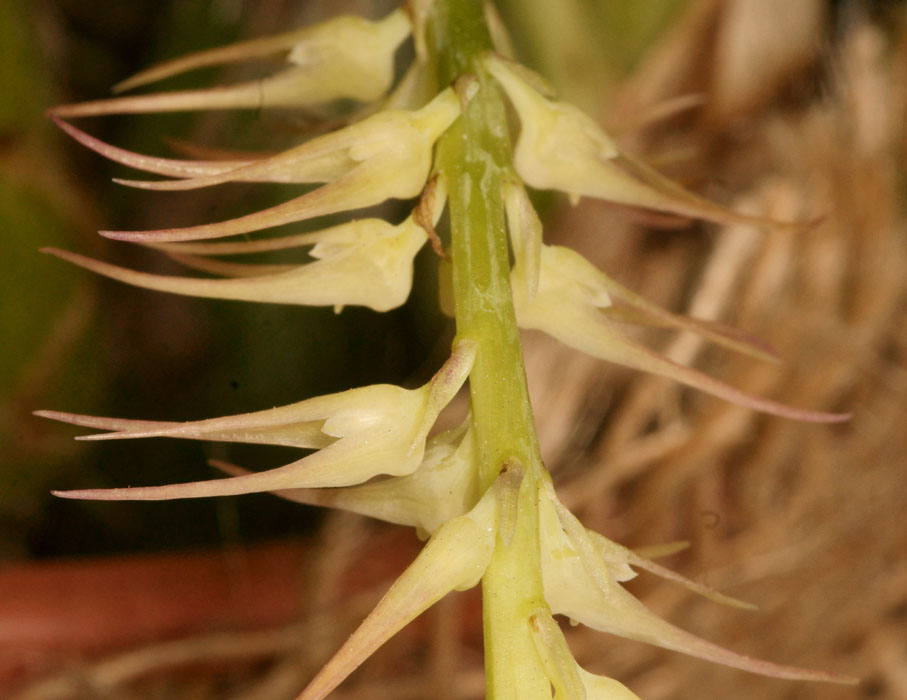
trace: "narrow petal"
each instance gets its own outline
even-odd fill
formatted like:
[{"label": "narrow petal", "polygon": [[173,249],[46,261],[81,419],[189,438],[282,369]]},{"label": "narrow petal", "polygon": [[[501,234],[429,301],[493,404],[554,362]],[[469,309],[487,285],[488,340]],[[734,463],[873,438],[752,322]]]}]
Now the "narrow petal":
[{"label": "narrow petal", "polygon": [[337,182],[323,186],[311,192],[278,205],[247,215],[226,221],[189,227],[146,231],[99,231],[101,235],[111,239],[150,244],[156,243],[190,241],[226,237],[265,229],[380,203],[381,199],[376,200],[369,186],[370,178],[357,178],[355,173]]},{"label": "narrow petal", "polygon": [[284,250],[314,245],[323,242],[330,244],[336,241],[344,242],[354,239],[361,239],[370,235],[379,236],[387,229],[387,222],[377,218],[360,219],[312,232],[254,240],[204,242],[156,243],[148,246],[170,253],[200,255],[237,255]]},{"label": "narrow petal", "polygon": [[297,700],[322,700],[385,642],[416,617],[452,590],[464,590],[473,586],[479,581],[490,561],[494,548],[496,529],[496,504],[490,489],[476,507],[468,514],[447,522],[438,529],[412,564],[401,575],[374,609],[336,654],[321,669]]},{"label": "narrow petal", "polygon": [[724,594],[702,583],[692,580],[654,562],[630,552],[629,561],[631,565],[641,568],[660,577],[678,584],[714,602],[743,610],[757,610],[759,606]]},{"label": "narrow petal", "polygon": [[714,602],[741,609],[754,610],[756,606],[723,594],[704,584],[694,581],[660,565],[605,537],[598,533],[587,531],[589,536],[603,559],[607,562],[617,581],[629,580],[637,576],[629,566],[634,566],[676,583]]},{"label": "narrow petal", "polygon": [[[619,344],[607,350],[601,345],[598,357],[644,371],[660,375],[730,402],[757,411],[799,421],[819,423],[838,423],[850,420],[851,414],[832,413],[796,408],[741,391],[692,368],[678,364],[626,338],[622,338]],[[608,343],[613,343],[617,336],[614,329],[599,326],[603,330],[598,334],[601,341],[607,336],[611,337]]]},{"label": "narrow petal", "polygon": [[36,416],[83,427],[112,431],[107,433],[78,436],[77,440],[87,441],[155,437],[166,437],[210,440],[214,441],[270,444],[304,448],[318,448],[325,447],[335,441],[334,437],[324,435],[321,429],[322,421],[294,422],[289,414],[293,406],[287,406],[286,416],[279,413],[283,409],[271,409],[263,421],[256,420],[260,414],[249,414],[189,423],[180,422],[152,421],[93,416],[55,411],[41,410],[33,412]]},{"label": "narrow petal", "polygon": [[197,52],[160,63],[150,67],[119,83],[114,88],[114,92],[122,92],[163,80],[187,72],[203,68],[241,62],[256,58],[266,57],[291,50],[294,45],[312,35],[318,28],[306,27],[278,35],[268,36]]},{"label": "narrow petal", "polygon": [[777,352],[769,344],[738,329],[718,323],[671,313],[631,291],[601,272],[601,283],[615,303],[604,313],[615,320],[634,322],[689,331],[697,334],[716,344],[766,361],[778,362]]},{"label": "narrow petal", "polygon": [[303,448],[323,448],[335,442],[335,437],[327,435],[322,431],[323,411],[312,411],[311,400],[288,406],[258,412],[191,422],[150,421],[91,416],[53,411],[37,411],[34,415],[79,426],[111,431],[107,433],[81,436],[76,439],[87,440],[132,439],[154,437],[164,437],[259,444],[269,444]]}]

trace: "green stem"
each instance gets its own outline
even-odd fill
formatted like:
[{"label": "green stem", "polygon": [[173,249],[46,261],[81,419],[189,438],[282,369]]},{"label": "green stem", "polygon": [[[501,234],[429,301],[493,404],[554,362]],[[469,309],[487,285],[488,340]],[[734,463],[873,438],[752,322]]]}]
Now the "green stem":
[{"label": "green stem", "polygon": [[455,310],[458,336],[471,338],[478,343],[477,356],[470,378],[472,418],[477,442],[480,484],[487,489],[505,466],[518,466],[523,472],[513,539],[507,544],[499,538],[493,559],[483,579],[483,605],[487,698],[491,700],[548,700],[551,696],[550,685],[529,633],[529,615],[545,606],[540,567],[537,494],[543,472],[526,382],[509,278],[510,268],[502,188],[513,173],[505,106],[497,86],[481,66],[481,57],[492,48],[480,0],[435,0],[426,38],[439,81],[443,86],[471,74],[479,83],[461,117],[439,141],[437,161],[448,187]]}]

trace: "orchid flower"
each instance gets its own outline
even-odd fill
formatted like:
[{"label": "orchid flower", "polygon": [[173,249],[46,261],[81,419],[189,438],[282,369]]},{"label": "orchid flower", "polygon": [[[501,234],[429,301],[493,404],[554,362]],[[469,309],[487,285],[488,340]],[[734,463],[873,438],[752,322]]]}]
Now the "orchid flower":
[{"label": "orchid flower", "polygon": [[226,47],[200,52],[164,63],[144,71],[117,85],[114,91],[121,92],[152,83],[195,69],[281,55],[290,66],[268,78],[205,90],[192,90],[145,96],[123,97],[58,107],[52,113],[65,118],[111,114],[241,108],[251,109],[303,107],[345,98],[367,101],[379,99],[392,84],[394,56],[398,48],[413,30],[404,10],[398,9],[379,21],[373,22],[354,16],[341,16],[315,26],[276,36],[242,42]]},{"label": "orchid flower", "polygon": [[[475,443],[471,429],[468,423],[429,439],[420,465],[413,473],[343,488],[321,489],[314,488],[281,490],[277,495],[295,502],[344,510],[392,523],[416,528],[420,536],[426,536],[436,531],[440,525],[455,517],[465,514],[476,501],[479,493],[474,458]],[[212,464],[230,474],[239,475],[249,472],[234,465],[215,460]]]},{"label": "orchid flower", "polygon": [[229,495],[287,489],[336,487],[359,483],[381,474],[403,475],[413,473],[422,461],[428,433],[440,412],[458,391],[471,369],[475,354],[475,345],[470,341],[459,341],[451,357],[429,383],[413,391],[390,385],[375,385],[311,399],[287,406],[241,415],[184,423],[141,421],[95,417],[41,410],[37,415],[81,426],[108,430],[112,432],[86,436],[82,439],[119,439],[161,437],[267,444],[318,449],[315,453],[279,468],[217,480],[162,486],[54,492],[61,497],[101,500],[162,500]]},{"label": "orchid flower", "polygon": [[521,129],[514,153],[514,167],[525,183],[539,189],[554,189],[567,193],[574,203],[582,196],[689,217],[724,223],[753,223],[780,228],[801,229],[811,224],[778,222],[741,214],[715,204],[679,186],[640,160],[622,152],[611,138],[588,116],[571,104],[549,99],[532,83],[541,84],[527,69],[490,54],[483,64],[503,88],[518,113]]},{"label": "orchid flower", "polygon": [[[54,248],[47,248],[43,251],[110,278],[140,287],[191,296],[274,303],[334,307],[338,312],[346,305],[360,305],[379,311],[385,311],[401,306],[411,291],[414,257],[427,240],[427,233],[410,217],[396,226],[380,219],[362,219],[321,231],[276,239],[220,244],[199,244],[194,248],[181,248],[179,244],[161,248],[177,261],[187,266],[228,277],[224,279],[169,276],[139,272]],[[309,253],[316,261],[300,265],[256,265],[245,263],[226,263],[192,254],[190,250],[220,254],[247,253],[314,244]]]},{"label": "orchid flower", "polygon": [[391,198],[408,199],[419,195],[426,183],[431,168],[433,144],[459,114],[460,102],[453,89],[447,88],[422,109],[412,112],[397,110],[378,113],[341,130],[318,137],[286,152],[218,173],[160,182],[123,181],[128,184],[149,189],[191,189],[228,182],[246,181],[288,182],[293,183],[328,182],[308,193],[263,211],[219,223],[147,232],[101,232],[109,238],[142,242],[172,242],[225,237],[379,204]]},{"label": "orchid flower", "polygon": [[742,655],[701,639],[672,625],[658,617],[619,585],[630,563],[629,555],[624,561],[607,558],[595,545],[595,540],[558,500],[548,480],[539,491],[539,504],[545,598],[553,613],[562,615],[597,630],[645,642],[751,672],[783,678],[802,680],[848,681],[837,674],[778,665]]}]

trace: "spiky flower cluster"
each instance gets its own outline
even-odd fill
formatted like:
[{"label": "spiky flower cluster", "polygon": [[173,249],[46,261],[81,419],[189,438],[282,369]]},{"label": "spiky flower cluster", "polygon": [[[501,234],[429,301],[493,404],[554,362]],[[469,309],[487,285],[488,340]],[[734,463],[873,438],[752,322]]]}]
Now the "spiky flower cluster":
[{"label": "spiky flower cluster", "polygon": [[[111,99],[59,107],[50,116],[80,143],[121,164],[171,179],[119,181],[126,185],[157,190],[188,190],[231,182],[323,184],[280,205],[226,221],[158,231],[102,232],[106,237],[150,246],[189,268],[215,277],[149,275],[53,248],[46,251],[107,277],[145,288],[194,296],[340,308],[359,304],[382,312],[400,306],[411,292],[414,256],[429,241],[446,256],[435,228],[441,223],[452,184],[436,158],[436,145],[476,97],[480,79],[463,73],[452,86],[435,86],[425,32],[431,2],[413,3],[377,21],[343,16],[307,29],[196,54],[148,70],[119,86],[129,89],[199,67],[282,54],[290,66],[263,81],[210,89]],[[428,543],[368,617],[299,697],[308,700],[323,698],[390,636],[448,592],[474,586],[483,578],[496,552],[508,549],[523,526],[518,514],[520,498],[531,498],[534,523],[529,529],[544,597],[522,612],[516,633],[529,639],[556,698],[634,698],[631,692],[614,680],[589,674],[576,665],[553,615],[560,614],[593,628],[760,673],[799,679],[841,680],[831,674],[779,666],[739,655],[686,633],[655,616],[620,586],[641,567],[721,602],[745,605],[677,575],[584,527],[559,500],[544,469],[529,477],[527,464],[505,460],[483,484],[474,416],[453,430],[431,436],[431,428],[486,351],[481,338],[460,333],[449,358],[427,384],[413,391],[390,385],[369,386],[248,414],[183,423],[128,420],[43,411],[41,416],[107,431],[83,439],[164,437],[283,445],[315,451],[282,467],[258,473],[215,461],[227,478],[163,486],[56,492],[71,499],[154,500],[270,491],[299,502],[341,508],[416,528]],[[660,374],[734,402],[779,415],[824,423],[847,418],[792,408],[744,393],[645,348],[620,330],[627,322],[692,331],[732,349],[771,360],[771,349],[733,329],[673,314],[631,293],[572,250],[542,243],[542,226],[524,187],[557,189],[575,200],[583,196],[712,221],[765,223],[724,209],[677,186],[626,153],[584,113],[554,97],[539,77],[491,50],[476,59],[481,78],[506,95],[519,123],[511,169],[496,195],[505,211],[513,264],[508,274],[518,326],[540,331],[597,358]],[[341,99],[370,103],[346,126],[275,155],[211,160],[177,160],[129,152],[101,142],[64,120],[93,115],[193,109],[310,107]],[[415,200],[410,216],[395,224],[376,218],[355,219],[327,229],[238,242],[214,240],[376,205],[390,199]],[[221,257],[305,247],[314,261],[294,266],[225,262]],[[395,87],[393,65],[398,48],[412,36],[416,59]]]}]

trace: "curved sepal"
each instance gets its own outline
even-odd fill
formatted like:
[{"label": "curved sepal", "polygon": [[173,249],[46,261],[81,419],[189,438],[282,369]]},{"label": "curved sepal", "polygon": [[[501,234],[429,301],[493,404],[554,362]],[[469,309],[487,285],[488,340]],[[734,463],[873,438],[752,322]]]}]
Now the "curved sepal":
[{"label": "curved sepal", "polygon": [[518,323],[522,328],[540,330],[569,346],[598,358],[665,377],[739,405],[763,412],[797,420],[825,423],[841,422],[849,419],[849,414],[835,414],[798,409],[743,392],[689,367],[678,364],[649,349],[622,333],[617,322],[608,317],[614,305],[612,298],[618,298],[631,309],[652,318],[656,322],[704,334],[709,340],[756,355],[766,353],[759,346],[747,341],[741,336],[720,329],[715,325],[688,321],[659,310],[610,280],[576,252],[559,246],[542,246],[538,290],[532,299],[527,298],[524,267],[518,257],[511,274],[514,302]]}]

